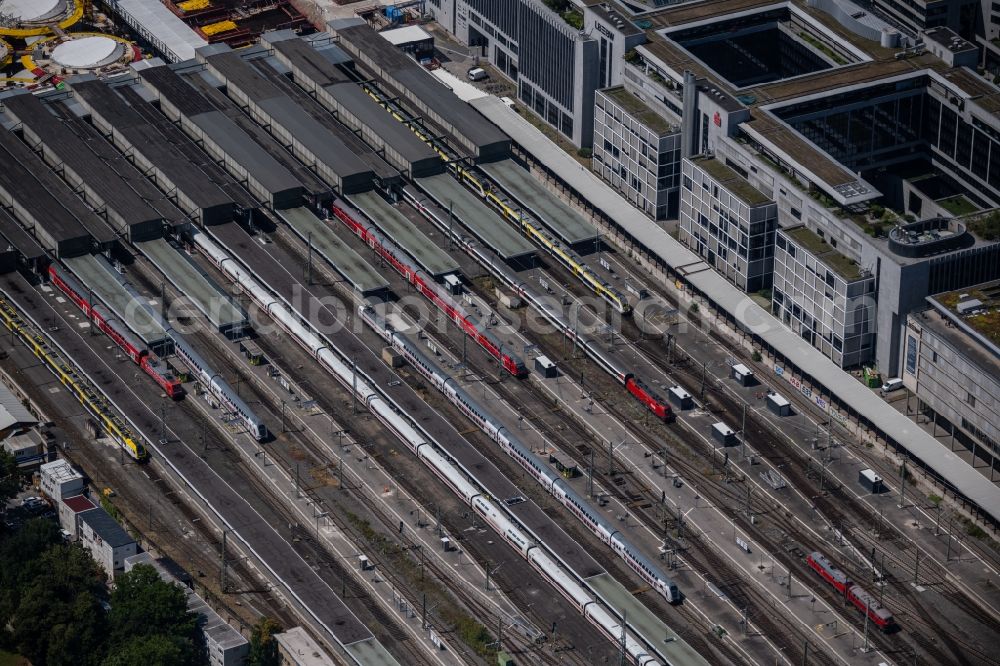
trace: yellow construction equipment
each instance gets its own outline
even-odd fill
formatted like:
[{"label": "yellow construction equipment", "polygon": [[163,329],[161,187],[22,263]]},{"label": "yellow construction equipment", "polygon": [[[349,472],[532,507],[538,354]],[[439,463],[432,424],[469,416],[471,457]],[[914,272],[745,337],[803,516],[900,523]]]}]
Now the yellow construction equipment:
[{"label": "yellow construction equipment", "polygon": [[206,9],[210,6],[209,0],[185,0],[185,1],[177,3],[177,7],[184,12],[196,11]]},{"label": "yellow construction equipment", "polygon": [[207,36],[213,36],[217,34],[234,30],[238,27],[236,23],[229,20],[219,22],[206,25],[201,27],[200,30]]}]

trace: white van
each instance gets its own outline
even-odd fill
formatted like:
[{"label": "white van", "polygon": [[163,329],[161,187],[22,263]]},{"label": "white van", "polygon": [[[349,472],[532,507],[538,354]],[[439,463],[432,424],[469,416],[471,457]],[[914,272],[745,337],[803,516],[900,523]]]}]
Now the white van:
[{"label": "white van", "polygon": [[504,103],[504,105],[511,110],[515,109],[515,104],[514,100],[506,96],[504,96],[499,99]]},{"label": "white van", "polygon": [[887,394],[903,388],[904,386],[903,382],[901,378],[893,378],[889,379],[882,385],[881,390],[883,394]]},{"label": "white van", "polygon": [[467,71],[469,80],[474,81],[481,81],[487,79],[489,76],[487,72],[482,68],[478,67],[475,67]]}]

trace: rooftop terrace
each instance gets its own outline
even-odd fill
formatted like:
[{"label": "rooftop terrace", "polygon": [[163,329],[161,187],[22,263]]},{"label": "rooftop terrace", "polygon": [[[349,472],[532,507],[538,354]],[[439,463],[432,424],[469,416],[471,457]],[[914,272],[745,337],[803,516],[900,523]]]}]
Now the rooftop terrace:
[{"label": "rooftop terrace", "polygon": [[847,281],[853,281],[863,277],[859,267],[854,261],[839,252],[823,239],[805,226],[782,230],[783,233],[807,250]]},{"label": "rooftop terrace", "polygon": [[975,287],[939,294],[933,297],[934,301],[977,333],[984,337],[995,345],[1000,345],[1000,280],[982,284]]},{"label": "rooftop terrace", "polygon": [[763,205],[768,203],[772,200],[754,187],[736,171],[714,158],[696,157],[691,160],[716,181],[720,186],[724,187],[735,196],[751,207]]},{"label": "rooftop terrace", "polygon": [[678,131],[678,128],[648,106],[639,98],[621,86],[601,90],[601,92],[611,99],[637,120],[659,134],[666,134]]}]

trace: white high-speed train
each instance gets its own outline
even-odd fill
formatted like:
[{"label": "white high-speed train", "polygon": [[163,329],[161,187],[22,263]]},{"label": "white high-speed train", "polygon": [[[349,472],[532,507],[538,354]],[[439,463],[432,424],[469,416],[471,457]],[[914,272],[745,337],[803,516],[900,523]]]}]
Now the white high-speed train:
[{"label": "white high-speed train", "polygon": [[620,621],[599,603],[584,586],[549,554],[544,547],[508,515],[487,495],[483,493],[474,478],[458,468],[403,410],[386,396],[376,391],[364,373],[355,373],[335,347],[302,324],[296,314],[202,232],[194,232],[194,242],[227,276],[240,285],[245,292],[287,332],[348,389],[356,390],[359,400],[443,481],[479,514],[551,584],[570,601],[612,642],[621,646],[624,630],[624,647],[629,663],[638,666],[659,666],[660,662],[632,632],[625,630]]},{"label": "white high-speed train", "polygon": [[663,573],[659,567],[643,554],[557,474],[542,463],[520,439],[492,417],[487,410],[403,335],[397,332],[371,306],[361,305],[358,313],[367,324],[400,353],[440,391],[494,441],[547,491],[563,504],[600,539],[607,544],[648,584],[673,604],[681,600],[680,593],[675,583]]}]

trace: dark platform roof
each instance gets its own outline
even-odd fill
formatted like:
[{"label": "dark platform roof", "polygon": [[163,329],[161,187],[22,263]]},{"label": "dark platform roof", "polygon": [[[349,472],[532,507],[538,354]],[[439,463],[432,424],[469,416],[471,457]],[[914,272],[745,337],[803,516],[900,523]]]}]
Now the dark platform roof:
[{"label": "dark platform roof", "polygon": [[286,97],[263,100],[260,105],[275,122],[279,123],[299,141],[309,145],[310,151],[314,153],[339,174],[352,175],[371,171],[360,158],[347,148],[342,141],[309,114],[293,100]]},{"label": "dark platform roof", "polygon": [[366,24],[343,25],[335,23],[331,25],[341,40],[342,47],[357,58],[359,57],[382,78],[394,93],[409,100],[456,139],[462,148],[473,152],[475,156],[488,161],[508,157],[511,140],[500,129],[478,114],[416,62],[379,35]]},{"label": "dark platform roof", "polygon": [[417,137],[410,129],[394,118],[380,106],[359,86],[353,83],[343,83],[323,87],[326,91],[349,111],[381,137],[407,160],[411,164],[426,160],[436,160],[440,157],[433,149]]},{"label": "dark platform roof", "polygon": [[[275,125],[294,139],[293,153],[305,155],[306,159],[320,162],[338,182],[332,183],[345,192],[362,191],[371,187],[374,173],[370,165],[359,157],[328,127],[321,123],[277,85],[273,83],[236,53],[230,51],[218,52],[218,46],[198,50],[198,57],[207,63],[211,71],[221,77],[231,94],[236,93],[238,97],[244,96]],[[398,178],[398,172],[384,173],[388,176]],[[383,161],[381,167],[387,168]]]},{"label": "dark platform roof", "polygon": [[134,539],[128,535],[126,531],[103,509],[99,507],[89,511],[84,511],[79,514],[81,520],[89,525],[98,536],[106,543],[113,548],[119,547],[134,543]]},{"label": "dark platform roof", "polygon": [[164,219],[175,224],[185,223],[188,219],[187,215],[182,211],[111,144],[99,133],[95,127],[76,115],[62,101],[49,102],[49,107],[66,127],[87,145],[107,171],[114,174],[116,179],[120,181],[151,207]]},{"label": "dark platform roof", "polygon": [[329,186],[312,171],[299,161],[282,145],[264,129],[239,109],[233,101],[227,97],[206,79],[201,72],[183,73],[182,78],[212,103],[214,107],[223,113],[269,154],[291,172],[310,194],[317,196],[324,195],[329,192]]},{"label": "dark platform roof", "polygon": [[46,256],[44,251],[37,241],[4,211],[0,208],[0,235],[29,262]]},{"label": "dark platform roof", "polygon": [[273,195],[295,190],[300,190],[302,186],[296,178],[266,151],[251,139],[237,126],[221,112],[214,111],[198,115],[191,120],[208,135],[226,154],[231,159],[249,172],[251,176]]},{"label": "dark platform roof", "polygon": [[129,229],[118,229],[119,233],[125,233],[134,225],[158,225],[164,216],[130,187],[128,183],[95,153],[84,139],[51,112],[49,107],[32,94],[16,95],[5,100],[5,106],[22,124],[27,132],[34,134],[42,142],[47,154],[51,153],[61,163],[87,185],[101,201],[100,205],[112,209],[116,215]]},{"label": "dark platform roof", "polygon": [[302,186],[290,172],[255,142],[224,114],[216,109],[212,102],[169,67],[159,66],[140,71],[140,77],[215,143],[228,158],[248,172],[251,178],[267,191],[273,200],[289,193],[300,192]]},{"label": "dark platform roof", "polygon": [[286,98],[291,99],[330,134],[341,142],[373,172],[384,185],[402,184],[402,177],[398,170],[390,165],[350,129],[335,119],[324,107],[272,67],[269,63],[262,60],[254,63],[256,70],[281,89]]},{"label": "dark platform roof", "polygon": [[[5,167],[1,172],[13,168],[12,162],[17,164],[27,175],[12,183],[15,192],[19,192],[25,196],[18,198],[26,208],[34,208],[38,214],[38,219],[53,236],[59,241],[77,236],[81,231],[101,245],[109,244],[118,237],[105,222],[96,216],[44,162],[14,134],[0,130],[0,142],[7,157],[0,160]],[[37,191],[40,187],[44,196]]]},{"label": "dark platform roof", "polygon": [[166,98],[184,115],[190,117],[202,113],[206,113],[215,110],[213,105],[199,93],[191,88],[174,70],[166,66],[158,66],[144,69],[139,72],[139,77],[146,81],[162,96]]},{"label": "dark platform roof", "polygon": [[225,51],[204,56],[204,60],[225,79],[226,85],[232,85],[254,101],[261,101],[267,99],[284,96],[280,88],[269,81],[242,58],[240,54],[234,51]]},{"label": "dark platform roof", "polygon": [[292,67],[300,70],[302,75],[307,77],[317,85],[321,86],[350,81],[349,77],[325,54],[326,50],[334,50],[337,54],[344,55],[340,49],[331,45],[325,47],[323,53],[303,40],[297,38],[274,42],[271,43],[280,58]]},{"label": "dark platform roof", "polygon": [[[148,113],[155,110],[134,94],[132,101],[142,104],[130,104],[111,87],[100,81],[72,82],[73,92],[98,116],[129,144],[131,148],[155,165],[158,170],[201,211],[231,208],[234,199],[219,187],[217,179],[211,178],[199,167],[211,160],[203,154],[193,161],[179,150],[188,140],[173,142],[167,140],[146,118],[141,111]],[[123,93],[128,94],[129,88],[125,87]]]}]

